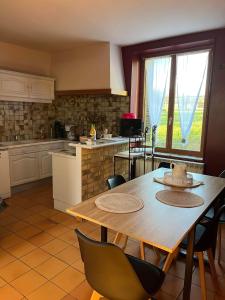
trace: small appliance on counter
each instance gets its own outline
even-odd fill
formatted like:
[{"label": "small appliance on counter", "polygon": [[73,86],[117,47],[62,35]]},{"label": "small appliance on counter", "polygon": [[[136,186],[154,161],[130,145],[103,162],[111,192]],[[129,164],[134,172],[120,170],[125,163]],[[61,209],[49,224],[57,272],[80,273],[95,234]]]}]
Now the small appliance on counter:
[{"label": "small appliance on counter", "polygon": [[66,138],[66,136],[65,125],[61,122],[57,120],[54,123],[53,130],[54,128],[54,138]]},{"label": "small appliance on counter", "polygon": [[134,113],[126,113],[124,114],[123,114],[120,120],[120,136],[125,137],[129,137],[137,135],[140,135],[143,130],[143,124],[142,119],[137,119]]}]

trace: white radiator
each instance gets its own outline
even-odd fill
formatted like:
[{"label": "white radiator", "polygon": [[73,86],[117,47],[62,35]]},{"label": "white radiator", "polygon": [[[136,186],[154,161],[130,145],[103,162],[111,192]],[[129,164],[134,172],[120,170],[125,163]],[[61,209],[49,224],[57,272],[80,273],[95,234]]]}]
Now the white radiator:
[{"label": "white radiator", "polygon": [[[154,165],[155,169],[157,169],[159,164],[161,161],[166,162],[170,162],[168,163],[174,162],[176,163],[181,162],[186,164],[187,166],[187,171],[190,172],[197,173],[201,173],[202,175],[204,168],[204,163],[193,162],[175,159],[159,158],[154,158]],[[136,162],[136,175],[137,177],[143,175],[144,173],[144,163],[143,159],[138,159]],[[145,173],[152,171],[152,162],[151,158],[148,158],[145,163]]]}]

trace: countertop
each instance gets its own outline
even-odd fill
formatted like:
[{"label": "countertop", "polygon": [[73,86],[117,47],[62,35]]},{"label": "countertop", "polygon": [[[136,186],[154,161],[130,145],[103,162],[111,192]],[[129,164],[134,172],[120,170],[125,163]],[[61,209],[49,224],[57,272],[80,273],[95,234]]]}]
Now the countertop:
[{"label": "countertop", "polygon": [[5,150],[15,148],[23,147],[42,144],[48,143],[65,142],[69,140],[57,139],[32,139],[30,140],[16,141],[4,142],[0,142],[0,150]]},{"label": "countertop", "polygon": [[88,149],[93,149],[110,146],[115,145],[128,143],[128,138],[116,137],[115,138],[107,139],[100,139],[95,142],[92,144],[74,143],[69,143],[69,146],[74,147],[78,147]]}]

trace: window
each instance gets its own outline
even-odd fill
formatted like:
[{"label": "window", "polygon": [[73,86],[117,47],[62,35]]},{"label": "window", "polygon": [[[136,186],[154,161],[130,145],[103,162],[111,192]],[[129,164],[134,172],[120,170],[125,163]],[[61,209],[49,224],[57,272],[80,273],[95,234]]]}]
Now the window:
[{"label": "window", "polygon": [[[201,156],[203,152],[204,133],[206,109],[206,91],[208,72],[209,50],[200,50],[202,51],[189,52],[150,58],[145,58],[144,95],[144,116],[145,126],[152,128],[154,125],[156,128],[156,149],[157,151],[181,154]],[[151,142],[151,138],[152,130],[150,130],[148,137],[149,145]]]}]

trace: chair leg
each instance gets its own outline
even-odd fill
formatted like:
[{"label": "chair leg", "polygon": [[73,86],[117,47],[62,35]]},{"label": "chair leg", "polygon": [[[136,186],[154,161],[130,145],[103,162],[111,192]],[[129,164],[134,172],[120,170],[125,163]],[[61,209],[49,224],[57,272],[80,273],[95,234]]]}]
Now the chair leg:
[{"label": "chair leg", "polygon": [[196,252],[198,258],[199,264],[199,268],[200,282],[201,290],[202,300],[206,300],[206,287],[205,274],[204,259],[203,252]]},{"label": "chair leg", "polygon": [[166,273],[167,273],[171,265],[173,260],[176,259],[177,256],[179,252],[179,248],[178,248],[172,253],[170,253],[168,254],[162,270]]},{"label": "chair leg", "polygon": [[214,260],[212,249],[208,249],[207,252],[208,259],[210,267],[210,270],[213,277],[216,277],[216,270]]},{"label": "chair leg", "polygon": [[92,295],[90,300],[98,300],[102,298],[102,296],[95,291],[93,291]]},{"label": "chair leg", "polygon": [[140,242],[140,258],[143,260],[145,260],[145,249],[144,242]]},{"label": "chair leg", "polygon": [[221,240],[222,236],[221,238],[222,234],[222,228],[221,224],[218,224],[218,262],[220,265],[221,253]]}]

